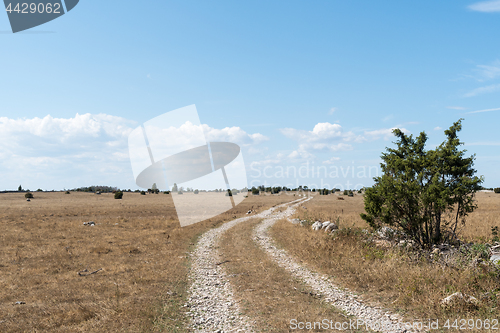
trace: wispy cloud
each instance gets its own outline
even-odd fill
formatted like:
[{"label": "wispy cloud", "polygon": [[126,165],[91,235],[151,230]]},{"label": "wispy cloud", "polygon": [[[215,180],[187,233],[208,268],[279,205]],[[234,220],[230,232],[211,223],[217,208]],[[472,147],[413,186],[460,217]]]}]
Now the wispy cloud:
[{"label": "wispy cloud", "polygon": [[486,86],[477,88],[470,91],[463,95],[465,97],[472,97],[483,94],[490,93],[500,90],[500,84],[494,84],[492,85]]},{"label": "wispy cloud", "polygon": [[342,159],[339,157],[333,157],[328,160],[322,162],[322,164],[333,164],[338,161]]},{"label": "wispy cloud", "polygon": [[485,12],[500,12],[500,1],[498,0],[494,0],[496,1],[488,1],[478,2],[468,6],[469,9],[474,11]]},{"label": "wispy cloud", "polygon": [[476,71],[479,76],[478,79],[480,80],[493,79],[500,76],[500,61],[496,59],[492,64],[488,65],[477,65],[476,67]]},{"label": "wispy cloud", "polygon": [[438,131],[436,130],[441,130],[442,128],[438,126],[433,129],[435,130]]},{"label": "wispy cloud", "polygon": [[445,108],[456,110],[465,110],[468,108],[457,106],[448,106]]},{"label": "wispy cloud", "polygon": [[328,114],[331,115],[337,111],[339,109],[337,107],[333,107],[329,110]]},{"label": "wispy cloud", "polygon": [[500,108],[494,108],[490,109],[487,109],[474,111],[468,112],[466,113],[469,114],[481,113],[485,112],[500,111]]},{"label": "wispy cloud", "polygon": [[386,122],[394,118],[394,116],[395,115],[391,114],[387,116],[382,119],[383,122]]},{"label": "wispy cloud", "polygon": [[411,132],[404,128],[394,127],[393,128],[389,128],[370,131],[365,131],[364,134],[367,140],[370,141],[377,140],[381,138],[382,138],[387,141],[388,140],[395,135],[393,135],[393,130],[397,128],[399,128],[403,133],[407,134]]}]

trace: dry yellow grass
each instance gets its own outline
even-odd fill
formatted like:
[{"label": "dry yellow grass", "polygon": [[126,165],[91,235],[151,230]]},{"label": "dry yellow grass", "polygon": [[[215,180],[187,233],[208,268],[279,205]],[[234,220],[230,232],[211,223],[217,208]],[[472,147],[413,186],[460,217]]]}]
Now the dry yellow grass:
[{"label": "dry yellow grass", "polygon": [[[279,244],[289,251],[292,255],[302,260],[313,268],[334,277],[341,285],[363,294],[365,298],[373,302],[380,302],[385,306],[414,318],[440,318],[443,324],[447,318],[498,318],[500,302],[500,281],[498,272],[493,272],[482,265],[472,268],[463,269],[445,268],[426,260],[410,261],[406,255],[397,249],[385,249],[377,247],[372,243],[363,241],[367,238],[358,227],[368,227],[358,216],[363,210],[362,195],[351,198],[345,197],[345,201],[337,200],[335,196],[319,196],[305,204],[297,213],[298,218],[316,220],[335,220],[339,217],[341,231],[337,236],[333,236],[295,225],[285,221],[278,222],[272,229],[272,234]],[[470,216],[469,225],[464,228],[463,232],[469,239],[491,239],[491,225],[499,224],[498,219],[494,219],[498,212],[500,200],[500,196],[487,193],[478,193],[479,210]],[[478,308],[458,307],[444,310],[439,303],[442,298],[457,291],[477,297],[482,305]]]},{"label": "dry yellow grass", "polygon": [[[212,227],[244,214],[250,209],[259,211],[279,203],[294,199],[288,196],[251,196],[232,210],[206,221],[181,228],[176,216],[170,195],[163,194],[142,196],[137,193],[125,193],[122,200],[115,200],[111,194],[72,193],[68,195],[62,192],[48,193],[35,192],[31,202],[25,201],[23,193],[0,194],[0,300],[0,332],[25,332],[40,331],[63,332],[114,332],[163,331],[168,332],[183,331],[186,319],[182,305],[184,301],[187,282],[188,259],[186,255],[198,235]],[[104,270],[88,276],[79,276],[78,272],[87,269],[90,273],[100,268]],[[97,225],[93,227],[82,225],[87,221],[94,221]],[[18,300],[27,304],[15,305]]]},{"label": "dry yellow grass", "polygon": [[[293,332],[294,323],[299,322],[321,323],[327,327],[329,321],[338,322],[345,322],[347,317],[342,313],[323,303],[319,297],[301,283],[293,279],[290,274],[273,262],[264,251],[257,246],[251,238],[252,232],[258,220],[254,220],[237,225],[225,233],[221,246],[222,261],[230,260],[224,264],[230,277],[230,280],[236,291],[235,295],[242,305],[242,311],[249,317],[256,320],[257,324],[254,328],[259,332]],[[323,331],[317,323],[317,329],[302,329],[301,332],[316,332]],[[296,322],[290,322],[294,318]]]},{"label": "dry yellow grass", "polygon": [[[367,223],[361,219],[360,214],[364,212],[364,196],[355,192],[354,197],[342,196],[337,194],[325,196],[313,194],[314,199],[305,205],[306,209],[299,207],[297,210],[296,216],[306,219],[326,221],[336,221],[338,217],[340,227],[353,227],[368,228]],[[466,225],[459,228],[459,236],[466,241],[477,241],[486,242],[492,238],[491,227],[496,226],[500,227],[500,194],[488,192],[480,192],[476,194],[478,209],[467,217]],[[342,198],[345,200],[339,200],[336,198]]]}]

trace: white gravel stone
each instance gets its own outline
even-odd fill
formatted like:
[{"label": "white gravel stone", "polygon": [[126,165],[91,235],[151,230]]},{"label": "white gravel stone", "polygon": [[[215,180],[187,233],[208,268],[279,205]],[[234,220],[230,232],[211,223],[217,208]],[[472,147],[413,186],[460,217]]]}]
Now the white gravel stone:
[{"label": "white gravel stone", "polygon": [[[408,329],[404,324],[404,320],[397,314],[384,310],[379,307],[374,307],[369,305],[363,304],[361,297],[344,288],[340,288],[333,283],[328,276],[318,273],[307,268],[295,261],[285,250],[277,248],[268,234],[268,229],[277,221],[293,214],[296,204],[289,207],[286,211],[274,214],[258,225],[254,231],[253,238],[256,243],[267,252],[274,261],[280,266],[292,274],[292,275],[311,287],[314,293],[323,295],[322,300],[361,320],[374,330],[379,332],[390,333],[417,332],[419,330]],[[303,201],[298,204],[305,203]]]},{"label": "white gravel stone", "polygon": [[[228,280],[223,265],[217,265],[221,260],[217,245],[222,234],[233,226],[253,218],[267,218],[278,208],[285,207],[291,203],[287,203],[267,210],[259,214],[230,221],[217,228],[208,231],[200,237],[194,250],[191,254],[191,265],[189,277],[190,281],[189,296],[188,301],[184,306],[189,309],[188,315],[191,319],[191,330],[198,332],[254,332],[253,325],[249,318],[241,314],[240,308],[233,296],[233,289]],[[293,202],[303,201],[302,198]]]}]

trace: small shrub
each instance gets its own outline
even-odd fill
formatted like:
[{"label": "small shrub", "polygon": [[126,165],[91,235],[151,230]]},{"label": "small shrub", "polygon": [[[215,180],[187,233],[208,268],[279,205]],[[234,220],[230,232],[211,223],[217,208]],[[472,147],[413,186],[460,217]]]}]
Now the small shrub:
[{"label": "small shrub", "polygon": [[25,194],[25,198],[26,198],[30,199],[34,197],[32,193],[29,192]]},{"label": "small shrub", "polygon": [[43,190],[39,188],[40,189],[37,189],[38,192],[42,192]]},{"label": "small shrub", "polygon": [[145,191],[141,191],[140,194],[142,195],[146,195],[146,192]]},{"label": "small shrub", "polygon": [[199,192],[199,190],[197,188],[194,192],[194,194],[198,194]]},{"label": "small shrub", "polygon": [[492,240],[493,242],[497,242],[500,241],[499,234],[499,230],[498,226],[492,226],[491,228]]},{"label": "small shrub", "polygon": [[494,193],[500,193],[500,188],[494,188]]},{"label": "small shrub", "polygon": [[344,190],[343,193],[343,195],[348,195],[349,193],[349,191],[348,190]]},{"label": "small shrub", "polygon": [[66,191],[65,194],[70,194],[70,191]]},{"label": "small shrub", "polygon": [[162,193],[166,194],[170,194],[170,191],[165,191]]},{"label": "small shrub", "polygon": [[259,189],[258,189],[254,187],[253,189],[252,187],[252,194],[255,195],[259,195]]},{"label": "small shrub", "polygon": [[114,193],[114,199],[122,199],[123,195],[123,192],[122,191],[118,191]]}]

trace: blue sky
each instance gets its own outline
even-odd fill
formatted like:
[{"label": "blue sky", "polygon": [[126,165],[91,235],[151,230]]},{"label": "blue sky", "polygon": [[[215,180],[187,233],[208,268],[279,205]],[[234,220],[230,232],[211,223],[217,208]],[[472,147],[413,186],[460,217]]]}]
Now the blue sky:
[{"label": "blue sky", "polygon": [[[237,142],[242,146],[249,184],[292,185],[301,184],[322,187],[351,187],[370,186],[383,149],[392,143],[391,128],[399,127],[414,135],[424,130],[429,136],[428,147],[432,148],[444,139],[443,130],[460,118],[465,118],[460,136],[469,154],[477,154],[475,166],[488,187],[499,187],[500,140],[497,135],[500,111],[500,49],[496,40],[500,26],[500,1],[420,1],[411,3],[399,1],[292,1],[284,2],[176,1],[121,2],[83,0],[69,13],[51,22],[24,32],[12,34],[6,13],[0,15],[0,174],[0,189],[29,188],[57,189],[100,184],[137,189],[128,157],[127,136],[137,126],[168,111],[195,104],[201,120],[216,139]],[[290,177],[279,172],[288,169]],[[292,176],[302,168],[302,175]]]}]

